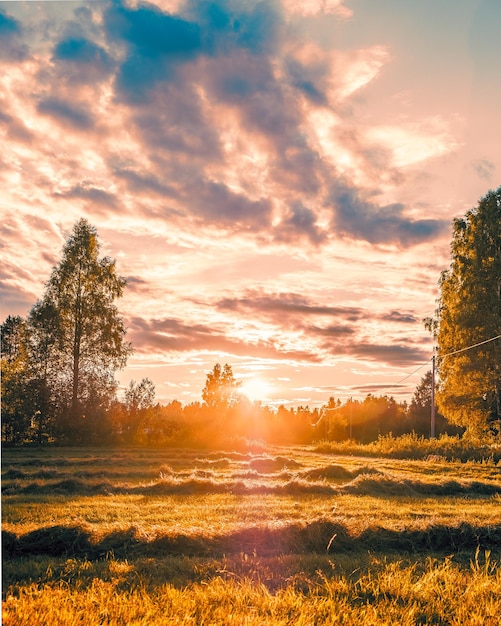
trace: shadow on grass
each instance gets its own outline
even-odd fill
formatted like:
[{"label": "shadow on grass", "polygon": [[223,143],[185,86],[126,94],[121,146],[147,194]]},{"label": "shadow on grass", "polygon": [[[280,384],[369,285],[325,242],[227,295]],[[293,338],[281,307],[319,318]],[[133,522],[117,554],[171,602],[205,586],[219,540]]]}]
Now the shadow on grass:
[{"label": "shadow on grass", "polygon": [[166,534],[149,539],[142,536],[133,528],[113,532],[98,540],[81,527],[60,525],[40,528],[19,536],[7,531],[2,531],[3,559],[40,555],[97,560],[112,554],[119,558],[160,557],[175,556],[220,558],[229,554],[251,554],[266,557],[295,554],[323,554],[352,553],[370,550],[384,553],[393,551],[412,554],[423,554],[436,551],[457,552],[464,550],[488,550],[501,548],[501,524],[492,526],[475,526],[465,523],[456,526],[432,525],[425,529],[392,530],[381,527],[370,527],[358,535],[351,535],[343,525],[322,518],[307,524],[288,524],[276,527],[252,527],[226,534],[213,536],[203,535]]}]

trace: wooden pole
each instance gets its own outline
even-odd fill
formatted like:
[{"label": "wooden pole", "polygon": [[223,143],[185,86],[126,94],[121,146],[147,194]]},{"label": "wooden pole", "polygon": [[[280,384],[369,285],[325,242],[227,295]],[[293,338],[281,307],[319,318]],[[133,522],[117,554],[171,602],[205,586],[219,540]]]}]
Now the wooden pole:
[{"label": "wooden pole", "polygon": [[435,429],[436,431],[435,422],[435,354],[433,354],[432,361],[432,370],[431,393],[431,413],[430,436],[431,438],[435,438]]}]

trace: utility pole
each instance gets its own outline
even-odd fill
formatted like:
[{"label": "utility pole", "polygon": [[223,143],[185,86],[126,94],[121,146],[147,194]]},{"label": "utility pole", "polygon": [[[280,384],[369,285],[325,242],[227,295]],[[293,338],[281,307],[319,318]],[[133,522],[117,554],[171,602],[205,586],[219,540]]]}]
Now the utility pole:
[{"label": "utility pole", "polygon": [[349,431],[349,436],[350,442],[352,439],[352,426],[353,406],[353,401],[351,396],[350,401],[350,412]]},{"label": "utility pole", "polygon": [[436,360],[435,353],[435,347],[434,352],[432,359],[432,370],[431,393],[431,417],[430,432],[430,436],[432,439],[435,438],[435,358]]}]

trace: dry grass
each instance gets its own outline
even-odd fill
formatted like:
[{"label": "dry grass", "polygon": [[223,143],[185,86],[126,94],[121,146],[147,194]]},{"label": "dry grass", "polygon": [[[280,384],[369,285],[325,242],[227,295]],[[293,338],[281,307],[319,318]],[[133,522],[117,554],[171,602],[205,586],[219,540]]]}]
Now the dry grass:
[{"label": "dry grass", "polygon": [[501,611],[500,567],[501,551],[501,468],[493,459],[480,462],[449,462],[439,459],[405,461],[396,459],[336,456],[306,447],[235,452],[169,451],[77,449],[6,450],[3,455],[2,496],[4,624],[250,624],[494,624]]},{"label": "dry grass", "polygon": [[286,586],[273,591],[252,579],[231,577],[225,572],[202,582],[192,582],[183,588],[167,582],[150,588],[143,584],[140,576],[131,578],[131,565],[126,562],[110,561],[105,576],[89,577],[85,570],[76,574],[70,582],[56,581],[41,585],[33,583],[6,595],[3,607],[3,619],[6,626],[37,625],[71,626],[78,624],[138,625],[183,624],[197,626],[204,624],[233,625],[298,625],[371,624],[402,625],[431,624],[456,626],[481,625],[486,626],[499,624],[501,609],[501,569],[487,559],[485,563],[476,563],[468,570],[455,565],[450,559],[442,563],[431,560],[422,568],[400,563],[373,563],[370,570],[357,577],[322,574],[311,580],[307,575],[298,576]]}]

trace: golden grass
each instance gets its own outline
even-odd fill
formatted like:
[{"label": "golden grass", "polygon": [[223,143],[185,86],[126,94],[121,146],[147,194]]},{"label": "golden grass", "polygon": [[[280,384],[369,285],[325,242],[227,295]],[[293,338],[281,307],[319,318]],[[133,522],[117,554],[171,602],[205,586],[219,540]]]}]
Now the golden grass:
[{"label": "golden grass", "polygon": [[[167,450],[40,449],[5,450],[2,461],[2,526],[4,533],[4,625],[71,624],[249,624],[309,624],[496,624],[501,611],[501,467],[493,461],[459,463],[438,459],[409,461],[386,458],[366,458],[317,452],[309,446],[244,453]],[[104,491],[91,495],[96,484],[106,485]]]},{"label": "golden grass", "polygon": [[274,592],[264,585],[248,579],[238,580],[222,576],[180,587],[168,583],[148,588],[139,580],[134,584],[123,584],[131,567],[125,563],[110,564],[108,580],[98,578],[78,580],[72,584],[57,582],[41,586],[34,583],[19,589],[16,593],[8,592],[3,605],[3,623],[7,626],[38,625],[69,626],[80,624],[98,624],[140,626],[169,624],[253,626],[363,624],[407,625],[426,624],[496,626],[501,614],[501,571],[495,563],[476,564],[468,571],[455,565],[450,559],[440,563],[430,559],[423,570],[399,562],[374,564],[372,570],[359,576],[322,576],[316,581],[305,577]]}]

